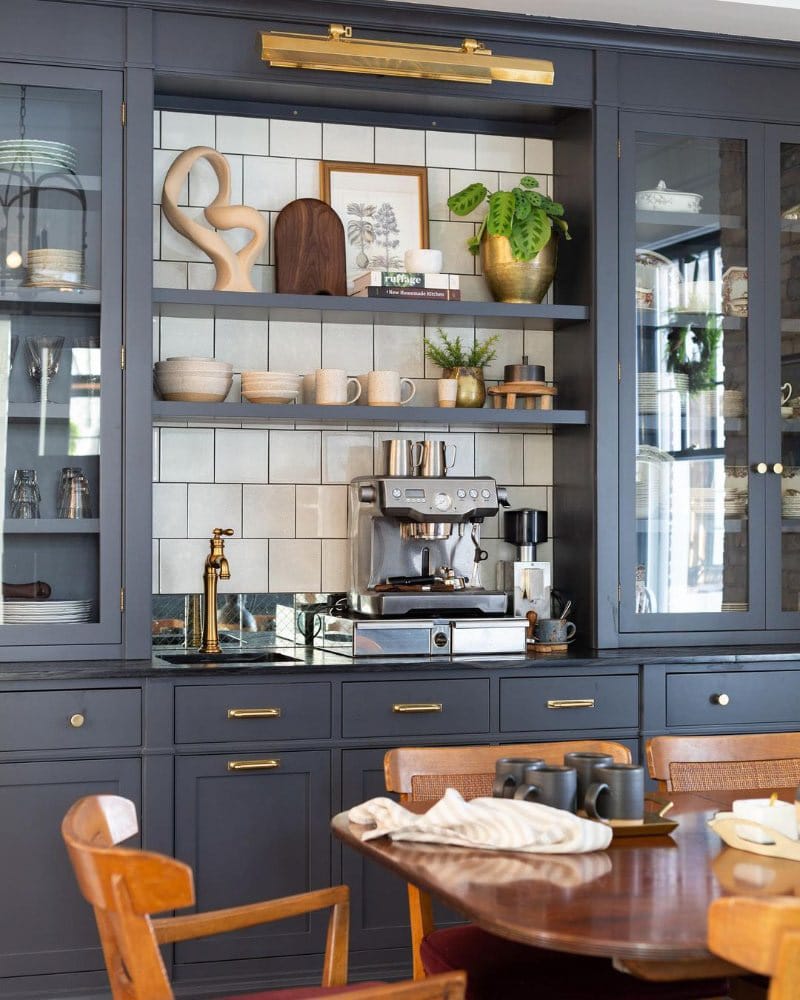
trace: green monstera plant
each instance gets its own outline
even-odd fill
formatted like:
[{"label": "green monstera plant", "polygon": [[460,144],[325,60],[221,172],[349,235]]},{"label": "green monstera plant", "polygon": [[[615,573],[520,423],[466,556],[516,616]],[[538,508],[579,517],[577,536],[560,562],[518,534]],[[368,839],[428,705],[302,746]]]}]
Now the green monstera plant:
[{"label": "green monstera plant", "polygon": [[533,259],[549,241],[554,229],[559,232],[567,239],[571,239],[562,204],[554,201],[537,189],[539,184],[535,177],[523,175],[518,186],[509,191],[500,190],[490,194],[483,183],[475,182],[449,197],[447,204],[451,211],[458,216],[468,216],[487,198],[488,211],[476,235],[468,239],[468,248],[473,255],[477,255],[484,232],[490,236],[503,236],[509,239],[513,256],[516,260],[527,261]]}]

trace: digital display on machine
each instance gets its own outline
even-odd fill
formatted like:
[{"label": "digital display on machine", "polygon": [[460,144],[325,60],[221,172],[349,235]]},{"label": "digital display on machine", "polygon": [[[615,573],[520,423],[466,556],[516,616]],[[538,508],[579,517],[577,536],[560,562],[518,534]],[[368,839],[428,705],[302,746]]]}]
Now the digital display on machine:
[{"label": "digital display on machine", "polygon": [[425,499],[425,491],[421,489],[405,489],[405,496],[408,498],[421,499]]}]

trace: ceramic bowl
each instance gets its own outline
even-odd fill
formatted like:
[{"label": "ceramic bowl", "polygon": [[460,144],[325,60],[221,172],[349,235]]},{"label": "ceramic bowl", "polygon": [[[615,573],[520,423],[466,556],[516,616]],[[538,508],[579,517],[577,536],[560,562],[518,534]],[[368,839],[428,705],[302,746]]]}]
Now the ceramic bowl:
[{"label": "ceramic bowl", "polygon": [[224,401],[230,390],[232,383],[232,375],[209,375],[157,373],[155,383],[158,391],[164,400],[175,401],[208,402],[220,402]]},{"label": "ceramic bowl", "polygon": [[200,370],[208,372],[233,373],[233,367],[231,363],[210,358],[196,357],[176,357],[156,362],[155,366],[157,370],[180,371],[188,369]]},{"label": "ceramic bowl", "polygon": [[664,181],[660,180],[655,189],[637,191],[636,196],[636,208],[641,210],[690,213],[699,213],[702,198],[699,194],[668,189]]},{"label": "ceramic bowl", "polygon": [[242,393],[243,398],[253,403],[268,404],[288,404],[296,401],[299,396],[299,390],[278,390],[269,388],[261,389],[247,388],[246,390],[243,386]]}]

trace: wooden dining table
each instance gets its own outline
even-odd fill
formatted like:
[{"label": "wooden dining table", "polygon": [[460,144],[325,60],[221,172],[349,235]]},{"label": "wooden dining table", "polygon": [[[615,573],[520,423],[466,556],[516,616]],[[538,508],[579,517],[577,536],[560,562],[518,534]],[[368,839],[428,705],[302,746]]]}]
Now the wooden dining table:
[{"label": "wooden dining table", "polygon": [[[765,797],[765,791],[670,793],[674,805],[668,816],[679,824],[668,836],[615,836],[608,850],[566,855],[481,850],[435,844],[392,841],[387,837],[362,841],[366,827],[350,823],[345,812],[332,819],[332,832],[351,848],[431,894],[486,931],[519,942],[570,953],[608,957],[620,968],[646,979],[659,980],[713,977],[744,972],[712,955],[706,947],[708,906],[722,895],[800,894],[800,863],[757,855],[725,846],[706,823],[716,812],[728,810],[733,799]],[[795,788],[777,790],[782,800],[794,801]],[[425,811],[431,803],[407,803],[415,811]]]}]

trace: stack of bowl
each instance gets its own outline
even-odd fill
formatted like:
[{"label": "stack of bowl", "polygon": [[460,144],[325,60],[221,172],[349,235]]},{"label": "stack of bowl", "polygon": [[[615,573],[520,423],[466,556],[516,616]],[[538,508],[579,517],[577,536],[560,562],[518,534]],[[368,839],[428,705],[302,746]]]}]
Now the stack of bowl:
[{"label": "stack of bowl", "polygon": [[302,377],[291,373],[263,371],[244,371],[242,375],[242,396],[250,402],[266,404],[276,404],[296,402],[299,396],[302,385]]},{"label": "stack of bowl", "polygon": [[173,357],[155,364],[155,387],[164,400],[198,402],[222,402],[230,390],[232,382],[233,367],[230,363],[216,360],[212,358],[186,357]]}]

